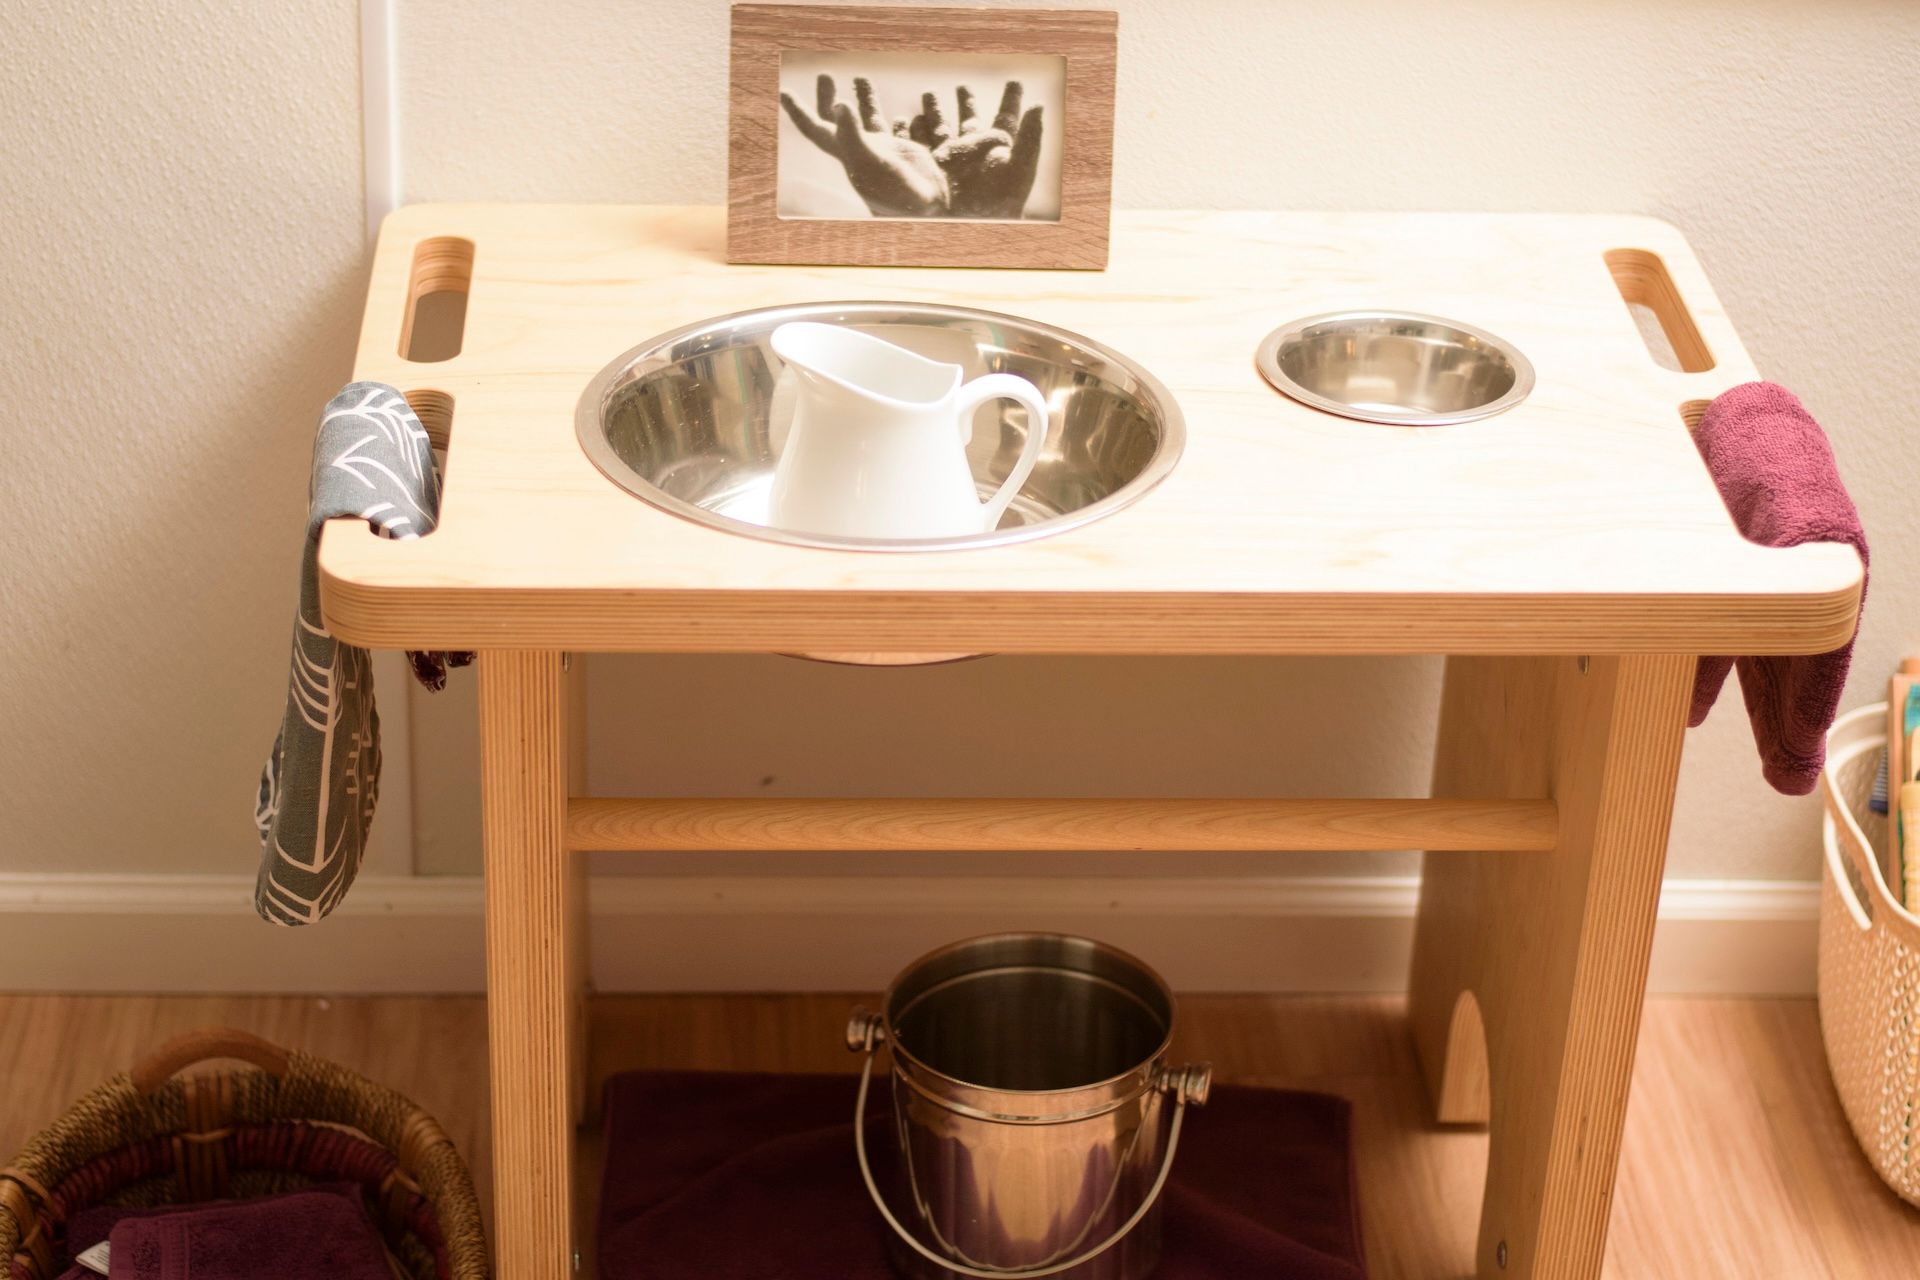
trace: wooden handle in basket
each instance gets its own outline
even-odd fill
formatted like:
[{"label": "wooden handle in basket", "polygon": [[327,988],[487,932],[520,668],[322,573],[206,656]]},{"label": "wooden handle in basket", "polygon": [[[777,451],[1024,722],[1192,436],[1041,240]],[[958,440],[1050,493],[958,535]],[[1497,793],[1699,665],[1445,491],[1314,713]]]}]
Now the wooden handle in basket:
[{"label": "wooden handle in basket", "polygon": [[284,1077],[289,1069],[290,1057],[288,1051],[258,1036],[232,1028],[204,1028],[180,1035],[168,1041],[134,1066],[130,1074],[135,1088],[144,1095],[152,1093],[183,1069],[201,1062],[218,1059],[232,1059],[246,1062],[278,1077]]}]

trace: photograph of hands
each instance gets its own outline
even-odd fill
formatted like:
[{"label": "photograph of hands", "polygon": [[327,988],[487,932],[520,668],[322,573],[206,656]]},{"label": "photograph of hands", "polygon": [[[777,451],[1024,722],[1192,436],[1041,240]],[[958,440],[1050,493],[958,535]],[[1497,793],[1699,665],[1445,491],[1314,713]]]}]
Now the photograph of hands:
[{"label": "photograph of hands", "polygon": [[[778,212],[781,217],[836,219],[887,218],[1055,221],[1060,218],[1064,58],[1043,56],[788,51],[782,55],[779,78],[781,119],[777,157]],[[988,115],[986,95],[998,88],[998,106]]]}]

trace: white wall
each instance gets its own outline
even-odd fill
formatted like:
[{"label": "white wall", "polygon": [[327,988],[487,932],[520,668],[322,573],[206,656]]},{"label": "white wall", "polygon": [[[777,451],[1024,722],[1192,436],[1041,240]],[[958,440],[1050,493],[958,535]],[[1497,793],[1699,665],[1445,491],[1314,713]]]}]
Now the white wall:
[{"label": "white wall", "polygon": [[[4,654],[0,688],[0,869],[251,871],[250,790],[278,715],[309,434],[316,411],[347,373],[363,266],[355,5],[110,4],[0,7],[0,282]],[[1899,652],[1920,647],[1920,580],[1909,399],[1919,345],[1920,5],[1856,0],[1275,3],[1269,0],[1124,0],[1114,192],[1122,205],[1638,210],[1672,217],[1691,234],[1763,369],[1800,390],[1826,422],[1880,551],[1852,701],[1866,700]],[[851,673],[768,658],[664,658],[597,661],[594,784],[605,791],[891,791],[1391,792],[1416,790],[1424,776],[1437,667],[1432,661],[996,660],[921,672]],[[724,185],[726,8],[720,0],[398,0],[406,198],[717,201]],[[1759,780],[1736,697],[1690,740],[1672,862],[1681,874],[1811,878],[1815,806],[1774,796]],[[470,677],[443,699],[414,698],[420,865],[448,872],[476,867]],[[1273,869],[1281,860],[1192,862],[1193,870]]]},{"label": "white wall", "polygon": [[311,438],[319,409],[348,375],[365,275],[355,0],[282,5],[182,0],[150,4],[0,4],[0,599],[0,870],[247,872],[258,859],[250,805],[282,703]]}]

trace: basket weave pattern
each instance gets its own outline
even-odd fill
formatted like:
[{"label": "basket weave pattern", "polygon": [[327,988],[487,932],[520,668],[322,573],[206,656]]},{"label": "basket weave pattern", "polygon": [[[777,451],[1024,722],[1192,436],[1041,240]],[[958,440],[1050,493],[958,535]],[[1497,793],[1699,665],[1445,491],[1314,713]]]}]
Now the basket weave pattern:
[{"label": "basket weave pattern", "polygon": [[477,1201],[466,1165],[439,1124],[404,1097],[342,1067],[305,1053],[286,1053],[283,1074],[252,1068],[173,1078],[143,1090],[130,1072],[115,1076],[75,1103],[0,1172],[0,1259],[11,1259],[10,1280],[51,1280],[66,1222],[75,1211],[94,1205],[141,1207],[267,1194],[325,1182],[358,1182],[392,1253],[413,1280],[487,1280],[490,1272]]},{"label": "basket weave pattern", "polygon": [[1857,1141],[1880,1176],[1901,1198],[1920,1206],[1920,998],[1920,922],[1896,901],[1881,872],[1887,820],[1869,809],[1868,800],[1884,742],[1885,703],[1857,709],[1836,723],[1829,737],[1829,763],[1821,784],[1826,806],[1819,946],[1819,1013],[1832,1078]]}]

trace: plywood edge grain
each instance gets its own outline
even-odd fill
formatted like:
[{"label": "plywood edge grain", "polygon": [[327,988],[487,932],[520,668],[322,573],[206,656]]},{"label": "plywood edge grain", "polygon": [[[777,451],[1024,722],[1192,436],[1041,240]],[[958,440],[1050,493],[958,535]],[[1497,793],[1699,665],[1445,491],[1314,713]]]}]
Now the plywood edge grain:
[{"label": "plywood edge grain", "polygon": [[1189,594],[905,594],[842,592],[500,590],[460,586],[383,586],[322,571],[323,616],[337,637],[369,648],[548,648],[610,652],[801,652],[830,651],[1130,654],[1723,653],[1748,655],[1823,652],[1843,645],[1853,633],[1857,587],[1824,597],[1684,597],[1657,611],[1644,597],[1591,598]]}]

